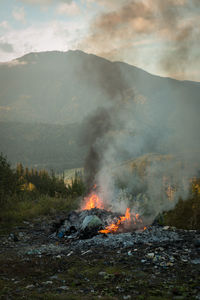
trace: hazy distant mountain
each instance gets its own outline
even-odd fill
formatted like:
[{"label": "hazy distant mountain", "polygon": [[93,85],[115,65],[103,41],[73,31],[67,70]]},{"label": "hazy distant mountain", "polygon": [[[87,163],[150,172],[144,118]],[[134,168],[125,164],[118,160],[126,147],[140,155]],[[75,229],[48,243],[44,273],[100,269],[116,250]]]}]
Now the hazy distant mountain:
[{"label": "hazy distant mountain", "polygon": [[[140,69],[122,62],[111,62],[105,59],[79,51],[58,52],[31,53],[11,62],[0,64],[0,151],[7,155],[13,164],[20,161],[28,166],[33,165],[44,167],[59,169],[78,167],[82,166],[87,146],[80,145],[80,130],[82,126],[82,120],[98,107],[106,106],[120,94],[133,105],[135,100],[145,101],[147,107],[149,122],[155,119],[152,129],[148,133],[148,123],[142,133],[146,135],[145,141],[149,152],[158,150],[154,147],[157,136],[162,137],[163,133],[166,135],[164,122],[173,122],[178,128],[180,142],[189,149],[191,143],[198,139],[196,133],[199,127],[200,97],[200,83],[189,81],[179,81],[152,75]],[[182,131],[181,127],[183,123],[188,123],[188,132]],[[187,143],[183,143],[184,135],[190,135],[193,134]],[[125,155],[120,158],[129,159],[130,157]],[[148,110],[149,102],[152,109]],[[196,120],[191,123],[191,118]],[[193,147],[198,148],[198,144]],[[192,126],[196,127],[194,131]]]},{"label": "hazy distant mountain", "polygon": [[83,161],[86,151],[86,147],[80,144],[79,139],[80,125],[76,124],[66,125],[26,123],[14,122],[0,122],[0,151],[7,155],[9,161],[14,165],[18,162],[21,162],[25,166],[49,169],[53,169],[57,171],[62,171],[64,170],[83,166]]},{"label": "hazy distant mountain", "polygon": [[[73,123],[82,120],[86,115],[98,106],[107,105],[109,99],[117,88],[121,92],[129,86],[133,89],[134,94],[146,97],[150,100],[162,102],[169,101],[174,101],[184,96],[199,107],[199,99],[200,83],[173,80],[152,75],[142,70],[124,63],[116,62],[112,62],[96,56],[79,51],[60,52],[54,51],[53,52],[31,53],[11,62],[0,64],[0,121],[41,122],[62,124]],[[119,71],[121,76],[126,79],[126,85],[120,84]]]}]

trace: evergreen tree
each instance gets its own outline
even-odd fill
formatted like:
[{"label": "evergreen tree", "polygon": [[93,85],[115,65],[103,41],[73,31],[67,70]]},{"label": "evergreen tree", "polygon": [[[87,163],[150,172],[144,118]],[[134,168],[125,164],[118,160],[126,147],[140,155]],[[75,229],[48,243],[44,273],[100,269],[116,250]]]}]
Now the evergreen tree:
[{"label": "evergreen tree", "polygon": [[4,157],[2,153],[0,155],[0,203],[3,204],[6,202],[7,198],[7,197],[20,191],[20,185],[18,180],[19,178],[18,174],[12,170],[10,165],[5,156]]}]

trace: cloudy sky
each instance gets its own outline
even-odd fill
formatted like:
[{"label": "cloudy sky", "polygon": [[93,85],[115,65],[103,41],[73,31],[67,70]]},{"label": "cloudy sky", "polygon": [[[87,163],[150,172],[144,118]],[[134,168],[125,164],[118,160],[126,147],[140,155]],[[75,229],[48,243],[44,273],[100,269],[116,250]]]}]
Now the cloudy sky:
[{"label": "cloudy sky", "polygon": [[26,53],[38,51],[79,49],[102,56],[111,60],[123,61],[137,66],[155,74],[174,77],[180,79],[186,79],[200,81],[200,0],[0,0],[0,62],[4,62],[21,56]]}]

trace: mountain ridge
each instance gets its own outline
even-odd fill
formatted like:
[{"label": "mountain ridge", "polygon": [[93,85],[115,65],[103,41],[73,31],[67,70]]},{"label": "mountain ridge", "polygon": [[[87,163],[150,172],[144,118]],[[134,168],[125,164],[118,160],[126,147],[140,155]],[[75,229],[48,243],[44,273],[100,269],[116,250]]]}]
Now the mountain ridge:
[{"label": "mountain ridge", "polygon": [[116,64],[123,64],[130,67],[135,68],[135,70],[141,71],[146,73],[152,76],[154,76],[158,78],[176,80],[174,81],[184,82],[188,82],[200,84],[200,81],[188,80],[184,80],[178,79],[168,76],[163,76],[156,74],[150,72],[137,66],[131,64],[123,61],[119,61],[117,60],[112,61],[108,59],[97,55],[92,53],[88,53],[78,49],[76,50],[72,50],[62,51],[56,50],[50,51],[46,51],[30,52],[9,61],[4,62],[0,62],[0,65],[3,65],[12,64],[12,62],[19,61],[24,61],[24,58],[28,58],[32,56],[44,55],[49,54],[59,54],[63,55],[70,54],[79,54],[91,56],[102,59],[108,62]]},{"label": "mountain ridge", "polygon": [[[139,68],[123,62],[112,62],[92,54],[87,54],[80,50],[70,51],[64,52],[55,51],[41,52],[32,52],[21,57],[6,64],[0,65],[0,121],[41,122],[59,124],[69,124],[82,120],[94,111],[100,104],[104,106],[110,102],[112,95],[108,95],[108,91],[112,85],[112,92],[124,92],[118,89],[123,89],[123,85],[133,88],[138,93],[150,99],[156,99],[155,95],[159,93],[161,100],[166,99],[168,95],[172,98],[174,93],[169,90],[182,91],[188,93],[190,99],[198,94],[194,89],[199,90],[200,83],[189,81],[179,81],[169,78],[165,78],[151,74]],[[123,81],[122,88],[118,85]]]},{"label": "mountain ridge", "polygon": [[[138,132],[141,136],[138,141],[142,145],[137,147],[135,157],[139,148],[140,155],[153,152],[166,153],[166,140],[170,140],[171,147],[178,145],[177,151],[180,152],[180,144],[183,150],[193,148],[199,150],[198,142],[196,138],[200,122],[199,116],[200,106],[200,83],[189,81],[180,81],[151,74],[138,68],[122,62],[113,62],[91,54],[86,54],[81,51],[70,51],[66,52],[51,51],[39,53],[30,53],[8,64],[0,64],[0,151],[7,155],[13,164],[20,161],[29,166],[48,166],[58,169],[79,167],[83,165],[84,158],[89,145],[80,145],[82,130],[87,122],[88,118],[100,108],[112,108],[120,101],[121,108],[128,103],[128,117],[133,127],[135,119],[136,128],[132,127],[130,133],[118,127],[115,133],[117,141],[119,132],[123,134],[124,142],[127,146],[120,149],[120,157],[124,160],[133,159],[127,148],[129,144],[134,147],[137,142],[133,143],[134,134]],[[135,115],[135,106],[138,101],[142,102],[139,110]],[[118,116],[127,118],[120,110]]]}]

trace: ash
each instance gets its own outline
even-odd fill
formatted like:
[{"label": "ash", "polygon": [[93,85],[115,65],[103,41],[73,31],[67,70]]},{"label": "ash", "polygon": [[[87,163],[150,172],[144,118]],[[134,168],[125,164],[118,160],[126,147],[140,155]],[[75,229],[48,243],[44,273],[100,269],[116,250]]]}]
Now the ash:
[{"label": "ash", "polygon": [[101,235],[95,236],[90,239],[74,241],[71,245],[73,249],[79,249],[83,248],[88,249],[92,247],[102,247],[100,246],[111,248],[111,249],[116,248],[127,248],[132,247],[137,244],[160,243],[162,244],[166,242],[175,242],[183,240],[180,235],[176,232],[172,230],[167,230],[163,227],[152,226],[142,232],[138,231],[134,232],[115,234]]}]

